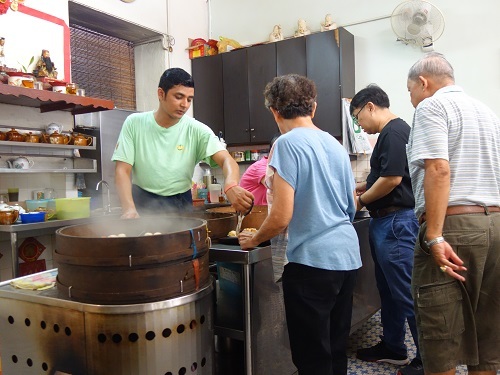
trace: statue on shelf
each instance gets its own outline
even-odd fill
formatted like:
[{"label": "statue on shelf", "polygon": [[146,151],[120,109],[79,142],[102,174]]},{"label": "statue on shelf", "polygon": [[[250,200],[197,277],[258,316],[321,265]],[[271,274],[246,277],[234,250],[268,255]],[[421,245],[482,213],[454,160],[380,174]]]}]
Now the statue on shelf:
[{"label": "statue on shelf", "polygon": [[333,30],[337,28],[337,24],[332,20],[332,16],[331,14],[327,14],[325,17],[325,18],[324,22],[321,22],[321,29],[322,33],[324,31]]},{"label": "statue on shelf", "polygon": [[45,77],[57,79],[57,75],[58,73],[55,66],[51,60],[49,51],[44,49],[36,65],[34,72],[35,76],[40,77]]},{"label": "statue on shelf", "polygon": [[269,36],[269,40],[270,42],[274,42],[283,40],[283,35],[281,31],[281,26],[279,25],[275,25],[273,29],[273,31]]},{"label": "statue on shelf", "polygon": [[0,37],[0,66],[5,66],[5,56],[4,51],[5,39],[4,37]]},{"label": "statue on shelf", "polygon": [[298,28],[295,32],[294,36],[297,37],[304,36],[310,34],[311,32],[307,27],[306,21],[302,19],[299,19],[298,22]]}]

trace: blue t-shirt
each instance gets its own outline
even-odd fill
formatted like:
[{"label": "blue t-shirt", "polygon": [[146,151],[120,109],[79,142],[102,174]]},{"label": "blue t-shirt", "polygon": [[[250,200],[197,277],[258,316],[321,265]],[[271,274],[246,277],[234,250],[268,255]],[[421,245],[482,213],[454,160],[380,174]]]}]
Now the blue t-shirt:
[{"label": "blue t-shirt", "polygon": [[348,154],[339,142],[325,131],[307,128],[296,128],[281,136],[275,143],[272,157],[269,163],[277,172],[295,191],[293,216],[289,224],[289,234],[287,250],[288,261],[328,270],[350,270],[357,269],[362,266],[357,234],[352,224],[356,209],[354,199],[354,179]]}]

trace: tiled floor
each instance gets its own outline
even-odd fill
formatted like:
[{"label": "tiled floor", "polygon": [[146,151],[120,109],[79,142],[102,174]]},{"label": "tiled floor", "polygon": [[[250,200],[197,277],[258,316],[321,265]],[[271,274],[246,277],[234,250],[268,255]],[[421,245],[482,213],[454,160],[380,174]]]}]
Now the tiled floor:
[{"label": "tiled floor", "polygon": [[[349,362],[348,375],[396,375],[400,366],[382,363],[375,363],[367,362],[356,359],[356,350],[359,348],[372,346],[379,342],[382,331],[380,320],[380,311],[368,320],[356,331],[350,336],[348,351]],[[216,372],[217,375],[243,375],[244,373],[242,358],[243,358],[243,346],[241,342],[233,342],[240,344],[238,353],[233,352],[230,358],[224,358],[224,367],[219,364],[219,368]],[[408,349],[408,354],[410,359],[414,358],[416,350],[408,327],[407,328],[406,342]],[[466,366],[459,366],[455,375],[466,375],[467,371]],[[254,374],[257,375],[268,375],[266,374]],[[292,374],[297,375],[298,373]]]},{"label": "tiled floor", "polygon": [[[358,348],[369,347],[378,343],[382,332],[380,321],[380,311],[363,324],[363,326],[351,335],[349,346],[349,366],[348,375],[395,375],[398,370],[398,366],[388,364],[367,362],[356,359],[356,351]],[[410,359],[414,359],[416,351],[410,331],[407,326],[406,344],[408,348],[408,354]],[[467,374],[467,370],[465,366],[460,366],[457,370],[456,375],[463,375]]]}]

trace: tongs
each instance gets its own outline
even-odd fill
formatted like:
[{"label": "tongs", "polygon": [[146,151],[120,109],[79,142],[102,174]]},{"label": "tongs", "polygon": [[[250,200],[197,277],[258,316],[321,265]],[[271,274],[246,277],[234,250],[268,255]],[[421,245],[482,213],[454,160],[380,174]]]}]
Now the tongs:
[{"label": "tongs", "polygon": [[245,217],[252,211],[254,205],[254,201],[252,200],[251,206],[247,212],[243,214],[242,212],[238,212],[238,220],[235,232],[236,232],[236,236],[238,236],[241,230],[242,222]]}]

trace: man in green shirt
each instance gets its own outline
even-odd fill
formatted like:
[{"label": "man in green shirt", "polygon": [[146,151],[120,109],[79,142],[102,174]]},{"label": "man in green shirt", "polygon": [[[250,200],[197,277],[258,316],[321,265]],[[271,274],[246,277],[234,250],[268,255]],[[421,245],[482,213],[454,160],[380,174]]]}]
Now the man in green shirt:
[{"label": "man in green shirt", "polygon": [[165,71],[160,79],[158,90],[159,108],[155,111],[132,114],[124,122],[112,159],[115,163],[115,180],[122,208],[122,218],[136,218],[142,213],[178,212],[192,207],[191,183],[195,165],[200,161],[210,157],[221,167],[224,175],[224,191],[236,211],[248,211],[254,198],[251,193],[238,186],[239,176],[239,167],[210,128],[202,123],[185,115],[191,105],[194,95],[194,83],[190,74],[179,68],[172,68]]}]

